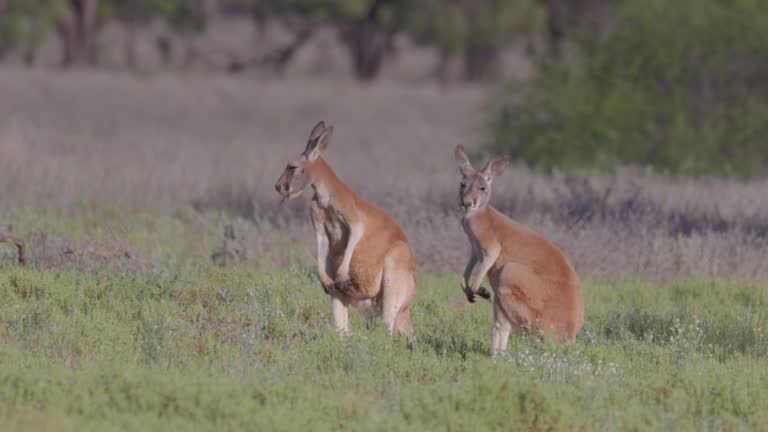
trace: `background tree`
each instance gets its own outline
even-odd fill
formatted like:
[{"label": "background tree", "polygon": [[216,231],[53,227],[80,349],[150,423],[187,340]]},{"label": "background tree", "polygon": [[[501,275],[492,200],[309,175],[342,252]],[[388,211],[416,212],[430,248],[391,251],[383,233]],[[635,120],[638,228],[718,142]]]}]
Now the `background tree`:
[{"label": "background tree", "polygon": [[53,0],[54,16],[58,33],[59,33],[63,49],[62,62],[64,66],[79,64],[95,64],[97,59],[97,49],[96,40],[100,27],[100,12],[101,0]]},{"label": "background tree", "polygon": [[533,1],[525,0],[512,1],[492,0],[419,0],[414,2],[409,10],[408,30],[418,42],[437,47],[440,53],[440,58],[436,71],[438,77],[444,76],[450,60],[458,57],[462,61],[464,78],[471,81],[487,79],[495,77],[499,63],[501,50],[515,37],[532,33],[536,31],[541,20],[541,9]]},{"label": "background tree", "polygon": [[768,149],[763,140],[768,132],[768,65],[765,49],[768,44],[768,3],[757,0],[740,0],[725,2],[718,0],[623,0],[616,6],[611,25],[597,33],[593,29],[569,32],[569,40],[577,52],[578,62],[546,64],[533,82],[510,84],[500,98],[494,121],[495,129],[492,145],[495,151],[502,150],[531,163],[546,167],[613,166],[617,164],[639,164],[677,173],[755,175],[768,172]]},{"label": "background tree", "polygon": [[136,46],[138,35],[142,27],[147,25],[152,19],[169,19],[184,0],[106,0],[103,6],[105,9],[104,13],[112,19],[116,20],[123,24],[126,30],[127,35],[124,47],[124,54],[126,65],[130,67],[135,67],[137,63],[137,50]]}]

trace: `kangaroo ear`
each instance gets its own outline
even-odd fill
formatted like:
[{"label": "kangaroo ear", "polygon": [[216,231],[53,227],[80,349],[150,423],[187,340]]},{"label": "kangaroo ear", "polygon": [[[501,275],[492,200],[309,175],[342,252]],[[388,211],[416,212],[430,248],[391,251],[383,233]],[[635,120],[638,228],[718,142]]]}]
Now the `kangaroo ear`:
[{"label": "kangaroo ear", "polygon": [[483,173],[491,178],[496,177],[503,173],[503,172],[509,164],[511,162],[507,156],[501,156],[496,158],[489,162],[483,170]]},{"label": "kangaroo ear", "polygon": [[330,142],[330,139],[333,133],[333,126],[326,127],[322,120],[312,131],[306,148],[304,154],[309,160],[313,160],[317,158],[323,150],[327,148]]},{"label": "kangaroo ear", "polygon": [[310,141],[316,139],[324,132],[326,128],[325,123],[324,121],[320,121],[311,131],[309,139]]},{"label": "kangaroo ear", "polygon": [[464,149],[463,145],[459,145],[455,148],[454,155],[456,160],[458,164],[460,172],[465,176],[468,176],[475,172],[474,168],[472,167],[468,157]]}]

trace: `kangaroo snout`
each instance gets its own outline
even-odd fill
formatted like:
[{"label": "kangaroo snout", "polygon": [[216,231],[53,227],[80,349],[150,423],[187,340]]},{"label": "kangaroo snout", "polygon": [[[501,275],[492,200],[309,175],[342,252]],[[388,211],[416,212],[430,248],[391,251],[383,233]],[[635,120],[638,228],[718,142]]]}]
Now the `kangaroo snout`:
[{"label": "kangaroo snout", "polygon": [[291,193],[291,188],[289,184],[284,179],[282,175],[281,177],[275,185],[275,190],[276,190],[278,194],[285,198],[289,198],[289,197]]},{"label": "kangaroo snout", "polygon": [[285,187],[278,181],[275,185],[275,190],[281,195],[285,196]]}]

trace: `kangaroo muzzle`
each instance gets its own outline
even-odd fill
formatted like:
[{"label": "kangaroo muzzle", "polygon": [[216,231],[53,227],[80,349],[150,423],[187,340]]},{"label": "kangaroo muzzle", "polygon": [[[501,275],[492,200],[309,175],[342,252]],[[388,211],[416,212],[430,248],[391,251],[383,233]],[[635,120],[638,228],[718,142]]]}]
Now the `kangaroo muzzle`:
[{"label": "kangaroo muzzle", "polygon": [[275,184],[275,189],[279,195],[286,196],[287,194],[287,187],[280,183],[282,183],[283,182],[279,182]]}]

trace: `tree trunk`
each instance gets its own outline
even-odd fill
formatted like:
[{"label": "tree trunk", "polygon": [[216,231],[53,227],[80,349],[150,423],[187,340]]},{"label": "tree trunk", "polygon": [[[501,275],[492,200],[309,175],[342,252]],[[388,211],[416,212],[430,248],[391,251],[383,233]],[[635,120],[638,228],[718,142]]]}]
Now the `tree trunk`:
[{"label": "tree trunk", "polygon": [[368,25],[363,25],[352,33],[356,35],[351,38],[350,48],[355,74],[360,80],[367,81],[376,78],[381,68],[386,51],[387,42],[386,39],[388,37],[378,30]]},{"label": "tree trunk", "polygon": [[[7,17],[8,0],[0,0],[0,22],[6,21]],[[10,50],[10,44],[5,44],[0,41],[0,61],[4,60],[8,54]]]},{"label": "tree trunk", "polygon": [[135,69],[137,66],[138,59],[137,48],[137,25],[135,21],[130,19],[126,21],[126,38],[124,48],[125,65],[128,69]]},{"label": "tree trunk", "polygon": [[262,1],[258,1],[254,3],[254,4],[250,12],[251,19],[253,23],[255,31],[255,35],[258,39],[262,39],[266,36],[267,26],[270,15],[270,12],[266,5]]},{"label": "tree trunk", "polygon": [[370,81],[378,76],[385,57],[392,45],[393,34],[379,28],[379,22],[382,6],[390,0],[373,0],[365,17],[352,25],[344,38],[352,59],[354,71],[358,79],[365,81]]},{"label": "tree trunk", "polygon": [[464,53],[464,72],[466,81],[476,81],[492,79],[499,59],[499,52],[496,47],[488,46],[469,46]]},{"label": "tree trunk", "polygon": [[159,54],[161,63],[164,68],[168,68],[171,64],[173,51],[172,42],[168,35],[161,35],[156,38],[155,43],[157,49]]},{"label": "tree trunk", "polygon": [[288,65],[300,48],[309,40],[313,33],[313,29],[309,23],[306,28],[300,30],[295,36],[293,41],[284,47],[272,53],[265,58],[264,61],[272,66],[276,72],[280,74],[284,73]]},{"label": "tree trunk", "polygon": [[431,74],[433,78],[439,82],[442,86],[446,85],[449,79],[449,68],[451,60],[451,56],[444,50],[440,50],[438,59],[433,69]]},{"label": "tree trunk", "polygon": [[562,43],[564,36],[564,21],[565,19],[562,0],[544,0],[545,6],[547,10],[547,22],[549,37],[551,57],[558,59],[561,57]]},{"label": "tree trunk", "polygon": [[27,42],[24,47],[22,55],[24,64],[28,67],[34,66],[36,60],[37,54],[37,50],[38,46],[37,42]]},{"label": "tree trunk", "polygon": [[100,0],[69,0],[69,4],[71,15],[71,19],[67,22],[63,23],[59,30],[59,33],[62,39],[64,51],[62,62],[63,66],[90,64],[95,62],[96,54],[95,45],[96,21],[98,10]]}]

